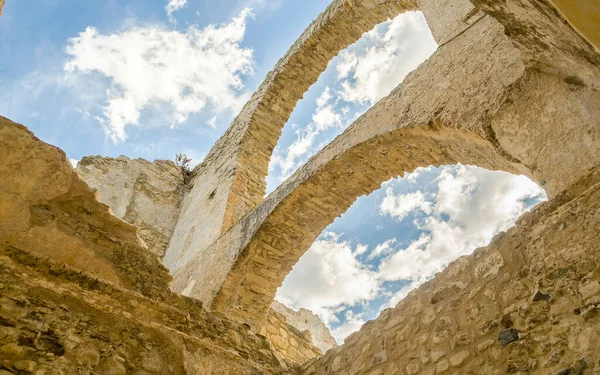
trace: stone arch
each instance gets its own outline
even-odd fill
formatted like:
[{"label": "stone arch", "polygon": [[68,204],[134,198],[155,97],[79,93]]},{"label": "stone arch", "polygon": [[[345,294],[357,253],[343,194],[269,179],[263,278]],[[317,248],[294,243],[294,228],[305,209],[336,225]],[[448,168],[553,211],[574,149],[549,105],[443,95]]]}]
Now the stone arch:
[{"label": "stone arch", "polygon": [[[321,160],[314,159],[298,172],[299,183],[283,198],[261,224],[238,258],[213,301],[212,308],[243,321],[260,320],[267,312],[277,290],[294,265],[308,249],[325,228],[346,211],[359,197],[377,190],[384,181],[423,166],[463,163],[474,164],[489,169],[498,169],[516,173],[520,172],[519,167],[512,164],[499,154],[489,142],[475,133],[444,126],[436,128],[426,124],[421,126],[401,129],[379,134],[338,154],[332,149],[338,144],[332,144],[329,150],[325,149]],[[286,185],[278,195],[290,190],[290,183]]]},{"label": "stone arch", "polygon": [[[210,255],[197,257],[174,273],[174,288],[203,301],[206,305],[237,319],[260,324],[278,288],[295,263],[325,227],[341,214],[360,196],[378,188],[383,181],[420,166],[459,163],[528,174],[547,188],[551,196],[586,173],[587,167],[597,164],[599,132],[592,119],[597,118],[600,99],[593,89],[597,68],[582,59],[574,60],[568,56],[573,41],[583,48],[582,42],[566,32],[554,53],[535,54],[536,46],[529,46],[533,41],[521,40],[517,44],[506,35],[505,26],[494,17],[483,14],[444,43],[430,59],[406,78],[402,85],[372,108],[343,133],[311,159],[253,210],[202,252]],[[541,152],[550,146],[565,153],[582,144],[573,134],[586,134],[588,147],[578,160],[571,158],[557,160]],[[573,85],[572,79],[565,78],[578,71],[589,84]],[[446,35],[445,28],[432,28],[438,42]],[[463,14],[452,14],[455,19],[463,20]],[[540,70],[540,61],[551,69]],[[575,108],[567,103],[586,103]],[[550,55],[559,62],[552,67]],[[565,109],[559,112],[547,110],[558,107]],[[544,122],[544,131],[539,131],[540,120]],[[525,134],[515,141],[514,134]],[[532,61],[534,56],[542,56],[539,61]],[[571,60],[572,67],[562,63]],[[567,175],[555,173],[570,170]]]},{"label": "stone arch", "polygon": [[246,214],[262,201],[266,192],[266,180],[270,158],[284,126],[298,102],[326,68],[329,63],[339,52],[360,39],[363,34],[371,30],[378,24],[403,12],[419,9],[416,0],[334,0],[327,8],[304,32],[279,61],[247,103],[224,134],[215,144],[203,162],[195,168],[191,192],[183,202],[181,213],[163,262],[173,272],[185,264],[213,242]]}]

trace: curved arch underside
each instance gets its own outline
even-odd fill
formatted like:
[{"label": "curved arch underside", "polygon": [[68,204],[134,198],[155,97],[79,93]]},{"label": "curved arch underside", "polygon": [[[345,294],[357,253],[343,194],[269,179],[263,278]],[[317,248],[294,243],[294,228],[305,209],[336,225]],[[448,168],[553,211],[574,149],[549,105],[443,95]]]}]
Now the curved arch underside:
[{"label": "curved arch underside", "polygon": [[[405,79],[404,83],[360,118],[341,135],[312,158],[274,192],[209,246],[175,271],[173,288],[239,320],[260,324],[277,290],[292,267],[327,225],[346,210],[357,198],[378,188],[382,182],[421,166],[461,163],[531,175],[554,195],[585,174],[589,168],[600,163],[600,132],[594,119],[600,118],[600,68],[592,47],[549,12],[543,12],[528,3],[519,8],[511,5],[501,11],[491,5],[487,8],[487,0],[476,0],[479,5],[490,12],[470,21],[462,14],[445,13],[445,19],[434,19],[439,35],[444,35],[444,24],[454,31],[462,21],[465,26],[448,41],[425,63]],[[227,208],[236,194],[236,186],[243,190],[257,174],[242,168],[237,168]],[[440,8],[464,11],[469,6],[449,8],[449,3],[419,0],[426,14],[440,15]],[[528,24],[538,22],[546,27],[546,33],[538,38],[514,33]],[[240,158],[241,150],[235,162],[251,163],[254,159],[269,164],[262,154]],[[552,47],[543,41],[550,38]],[[505,34],[516,34],[513,40]],[[235,215],[241,215],[250,204]]]},{"label": "curved arch underside", "polygon": [[266,315],[277,289],[297,261],[309,248],[322,231],[353,204],[357,198],[378,189],[383,182],[423,166],[461,163],[478,165],[490,169],[500,169],[515,172],[519,171],[497,153],[491,144],[475,133],[444,127],[437,129],[425,125],[420,127],[400,129],[376,136],[355,146],[329,161],[312,174],[306,172],[312,168],[310,164],[298,174],[302,182],[291,189],[288,185],[282,190],[291,190],[275,207],[262,223],[232,268],[213,302],[213,308],[244,321],[251,321]]}]

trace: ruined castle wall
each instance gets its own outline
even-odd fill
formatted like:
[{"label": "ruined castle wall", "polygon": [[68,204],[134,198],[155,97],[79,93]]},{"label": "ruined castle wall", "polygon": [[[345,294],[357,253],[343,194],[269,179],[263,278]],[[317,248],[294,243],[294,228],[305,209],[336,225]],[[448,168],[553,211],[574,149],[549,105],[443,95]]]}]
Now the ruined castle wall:
[{"label": "ruined castle wall", "polygon": [[323,323],[319,317],[309,310],[302,308],[296,311],[284,305],[277,301],[273,301],[271,305],[271,309],[279,313],[285,317],[286,322],[301,332],[306,330],[310,332],[313,345],[320,349],[324,353],[338,344],[332,336],[327,326]]},{"label": "ruined castle wall", "polygon": [[[598,93],[598,59],[590,45],[561,20],[551,7],[527,2],[523,5],[477,0],[488,14],[467,25],[418,69],[406,78],[403,84],[369,111],[301,168],[254,210],[211,246],[208,253],[218,254],[219,260],[193,260],[174,274],[175,288],[243,321],[261,320],[265,317],[276,291],[291,268],[322,230],[349,207],[358,197],[375,189],[385,180],[420,166],[460,163],[529,174],[553,196],[586,174],[592,166],[600,164],[600,139],[597,126],[600,97]],[[449,27],[453,28],[472,12],[464,7],[468,13],[463,18],[448,17]],[[523,35],[523,29],[538,31],[536,38]],[[538,23],[544,26],[545,34],[534,27]],[[448,3],[436,3],[439,8],[450,7]]]},{"label": "ruined castle wall", "polygon": [[313,347],[311,334],[308,330],[300,331],[288,323],[285,316],[271,309],[266,320],[259,333],[265,336],[271,344],[274,351],[278,352],[284,358],[300,365],[305,363],[310,360],[321,356],[324,353],[314,346]]},{"label": "ruined castle wall", "polygon": [[184,191],[184,177],[180,168],[171,161],[159,160],[151,162],[140,158],[133,160],[123,156],[116,158],[94,157],[84,157],[78,164],[76,170],[79,175],[89,186],[97,191],[97,197],[99,201],[108,205],[115,216],[138,227],[138,234],[144,241],[151,252],[162,258],[167,247],[177,220]]},{"label": "ruined castle wall", "polygon": [[87,273],[9,246],[0,245],[0,370],[2,374],[66,375],[74,374],[133,375],[177,375],[286,374],[294,370],[272,348],[265,338],[250,331],[248,327],[207,312],[195,301],[174,295],[165,290],[163,298],[146,298],[137,293],[108,284]]},{"label": "ruined castle wall", "polygon": [[0,190],[0,373],[48,375],[83,374],[190,375],[227,374],[281,374],[290,372],[293,364],[274,351],[267,338],[252,331],[250,327],[207,312],[198,301],[176,295],[169,290],[170,276],[157,257],[145,248],[136,233],[137,229],[109,213],[109,207],[95,199],[95,194],[78,176],[62,151],[39,140],[23,126],[0,116],[0,170],[5,182]]},{"label": "ruined castle wall", "polygon": [[203,251],[242,217],[263,200],[266,190],[266,179],[270,157],[284,126],[296,104],[325,69],[330,60],[342,50],[359,39],[363,33],[371,30],[374,26],[407,10],[417,10],[413,0],[375,0],[363,1],[335,0],[305,31],[270,73],[222,137],[216,143],[202,164],[196,167],[192,190],[184,199],[181,213],[173,238],[164,258],[165,264],[173,273],[194,258],[208,258],[211,254]]},{"label": "ruined castle wall", "polygon": [[[494,111],[508,86],[519,80],[524,72],[518,51],[506,38],[500,25],[489,18],[472,27],[466,35],[440,50],[417,70],[407,77],[402,85],[370,110],[302,167],[255,209],[211,246],[207,253],[215,254],[218,259],[195,259],[174,273],[174,288],[201,300],[208,306],[212,304],[218,291],[222,291],[224,308],[238,304],[244,308],[234,310],[243,314],[245,309],[262,309],[262,313],[248,312],[249,317],[265,317],[277,287],[293,265],[325,227],[348,208],[357,198],[378,188],[382,182],[418,167],[433,164],[470,163],[493,169],[520,170],[498,154],[482,134],[481,123],[487,111]],[[449,128],[437,129],[439,124],[447,124]],[[472,46],[472,38],[479,42]],[[459,126],[466,131],[455,130]]]},{"label": "ruined castle wall", "polygon": [[593,374],[600,374],[600,353],[596,345],[600,339],[600,277],[598,244],[600,240],[600,171],[597,171],[564,193],[524,215],[513,228],[496,236],[491,244],[453,262],[433,279],[412,292],[395,307],[383,311],[378,318],[365,324],[360,330],[347,338],[344,345],[330,351],[324,356],[306,365],[303,374],[444,374]]},{"label": "ruined castle wall", "polygon": [[39,140],[23,126],[0,116],[0,175],[4,176],[0,194],[0,243],[33,252],[42,257],[48,257],[62,264],[72,266],[116,285],[149,296],[158,296],[166,291],[171,280],[167,270],[161,265],[157,256],[149,252],[137,235],[137,228],[110,214],[108,206],[96,200],[94,192],[79,177],[62,151]]}]

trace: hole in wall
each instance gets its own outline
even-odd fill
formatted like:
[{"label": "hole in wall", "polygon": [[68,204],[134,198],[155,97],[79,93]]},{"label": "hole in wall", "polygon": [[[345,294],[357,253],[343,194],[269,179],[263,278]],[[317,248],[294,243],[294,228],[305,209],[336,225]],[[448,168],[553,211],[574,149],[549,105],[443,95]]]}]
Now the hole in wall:
[{"label": "hole in wall", "polygon": [[278,291],[276,299],[293,308],[307,308],[320,316],[340,345],[350,333],[358,330],[367,320],[375,319],[383,309],[395,306],[408,292],[429,279],[455,259],[489,243],[493,236],[513,226],[518,217],[547,198],[544,190],[526,177],[499,171],[491,171],[478,167],[459,165],[420,168],[404,177],[387,181],[380,189],[358,199],[347,212],[326,228],[320,236],[294,267]]},{"label": "hole in wall", "polygon": [[298,104],[286,124],[270,162],[267,180],[267,193],[272,191],[312,156],[332,140],[377,101],[390,93],[406,76],[428,58],[436,50],[437,45],[426,22],[422,12],[407,12],[377,26],[333,59],[326,70]]}]

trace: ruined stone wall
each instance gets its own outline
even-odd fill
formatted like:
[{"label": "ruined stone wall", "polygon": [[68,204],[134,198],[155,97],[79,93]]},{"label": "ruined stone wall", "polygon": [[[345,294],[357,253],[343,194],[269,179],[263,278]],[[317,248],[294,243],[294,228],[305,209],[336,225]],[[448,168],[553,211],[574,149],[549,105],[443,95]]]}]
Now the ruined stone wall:
[{"label": "ruined stone wall", "polygon": [[285,317],[286,322],[295,328],[300,331],[309,331],[311,335],[313,345],[318,348],[324,353],[338,344],[332,336],[327,326],[321,321],[319,317],[309,310],[302,308],[296,311],[284,305],[277,301],[273,301],[271,305],[271,309],[279,313]]},{"label": "ruined stone wall", "polygon": [[[553,197],[600,163],[600,130],[596,124],[600,114],[600,59],[589,44],[570,28],[548,4],[526,2],[522,4],[477,1],[486,12],[472,21],[473,7],[459,2],[424,2],[426,19],[438,28],[438,39],[446,41],[430,59],[408,76],[400,86],[361,117],[343,133],[311,159],[252,211],[207,249],[211,257],[194,259],[174,274],[174,288],[242,321],[263,320],[277,290],[294,264],[326,226],[342,213],[360,196],[378,188],[383,181],[422,166],[461,163],[525,174],[536,179]],[[464,28],[448,40],[440,25],[446,25],[453,31],[459,26]],[[461,12],[448,12],[439,20],[436,16],[447,7]],[[533,30],[530,36],[522,30]]]},{"label": "ruined stone wall", "polygon": [[115,216],[137,227],[139,235],[148,246],[149,250],[160,257],[164,255],[179,215],[180,207],[184,192],[184,177],[182,171],[172,161],[158,160],[153,163],[140,158],[133,160],[123,156],[116,158],[94,157],[83,157],[78,164],[76,170],[79,175],[89,186],[97,191],[99,201],[108,205]]},{"label": "ruined stone wall", "polygon": [[224,318],[208,313],[195,301],[172,295],[160,300],[146,298],[141,295],[99,280],[94,276],[13,247],[1,245],[0,251],[0,374],[68,375],[72,374],[133,375],[156,375],[175,374],[180,375],[283,374],[293,370],[272,350],[269,342],[262,336],[252,333],[246,326],[231,322]]},{"label": "ruined stone wall", "polygon": [[306,365],[303,374],[472,374],[600,374],[600,352],[597,345],[600,339],[600,254],[600,169],[565,192],[520,218],[513,228],[496,236],[491,244],[453,262],[433,279],[412,292],[395,307],[383,311],[378,318],[365,324],[360,330],[347,338],[344,345],[330,351],[324,356]]},{"label": "ruined stone wall", "polygon": [[[204,161],[196,169],[191,191],[184,199],[182,210],[172,241],[164,259],[165,264],[173,273],[193,259],[203,258],[199,265],[207,264],[210,253],[204,250],[241,218],[262,201],[265,194],[269,160],[279,138],[283,127],[297,103],[325,69],[332,58],[378,24],[404,11],[417,9],[413,0],[375,0],[363,1],[335,0],[305,31],[268,75],[223,136],[215,144]],[[227,265],[213,264],[213,267],[227,267]]]},{"label": "ruined stone wall", "polygon": [[0,373],[48,375],[87,374],[190,374],[279,374],[292,372],[292,364],[273,351],[270,342],[250,329],[248,325],[231,322],[224,317],[206,312],[200,302],[174,294],[169,289],[170,277],[156,255],[148,251],[136,235],[136,228],[109,214],[109,207],[97,201],[93,192],[77,175],[62,151],[39,140],[23,126],[0,116],[0,170],[5,182],[0,190]]},{"label": "ruined stone wall", "polygon": [[319,357],[324,353],[312,345],[312,340],[311,333],[307,330],[301,331],[290,325],[287,321],[285,316],[271,309],[263,326],[261,327],[260,334],[265,336],[271,344],[274,351],[278,352],[283,358],[291,361],[297,364],[305,364],[308,360]]},{"label": "ruined stone wall", "polygon": [[123,221],[109,213],[109,207],[95,199],[95,193],[79,177],[72,167],[65,154],[60,149],[42,142],[24,127],[0,116],[0,175],[4,176],[0,194],[0,243],[31,251],[42,257],[48,257],[60,263],[74,267],[119,286],[150,297],[163,295],[168,289],[171,278],[155,254],[150,253],[137,235],[137,228]]}]

